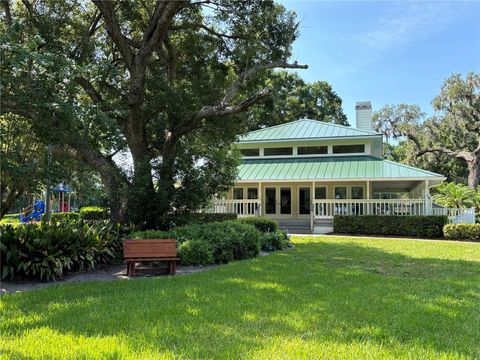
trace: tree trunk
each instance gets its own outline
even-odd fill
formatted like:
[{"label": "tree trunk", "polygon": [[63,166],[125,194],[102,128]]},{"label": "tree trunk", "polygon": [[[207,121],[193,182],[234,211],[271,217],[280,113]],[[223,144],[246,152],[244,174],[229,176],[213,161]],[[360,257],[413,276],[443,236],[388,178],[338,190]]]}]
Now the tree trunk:
[{"label": "tree trunk", "polygon": [[[159,206],[153,184],[151,160],[151,156],[147,143],[143,107],[138,102],[143,100],[143,96],[129,96],[129,101],[131,101],[128,118],[123,128],[123,132],[126,138],[128,146],[132,155],[134,170],[133,180],[128,203],[128,219],[143,228],[155,228],[157,224],[159,215]],[[136,89],[132,86],[132,91]]]},{"label": "tree trunk", "polygon": [[9,191],[5,199],[5,201],[2,201],[0,209],[0,220],[1,220],[7,212],[11,209],[15,202],[24,192],[23,188],[17,188],[15,187]]},{"label": "tree trunk", "polygon": [[468,186],[472,188],[476,188],[480,183],[480,156],[477,155],[472,161],[467,162],[469,172],[468,179]]}]

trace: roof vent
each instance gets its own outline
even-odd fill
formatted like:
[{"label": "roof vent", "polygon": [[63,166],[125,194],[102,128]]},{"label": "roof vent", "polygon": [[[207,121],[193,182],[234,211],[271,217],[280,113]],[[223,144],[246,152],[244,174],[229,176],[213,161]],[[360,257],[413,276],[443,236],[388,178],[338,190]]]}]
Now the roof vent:
[{"label": "roof vent", "polygon": [[360,102],[357,102],[355,107],[356,111],[356,128],[360,130],[373,131],[372,126],[372,109],[370,101],[364,101]]}]

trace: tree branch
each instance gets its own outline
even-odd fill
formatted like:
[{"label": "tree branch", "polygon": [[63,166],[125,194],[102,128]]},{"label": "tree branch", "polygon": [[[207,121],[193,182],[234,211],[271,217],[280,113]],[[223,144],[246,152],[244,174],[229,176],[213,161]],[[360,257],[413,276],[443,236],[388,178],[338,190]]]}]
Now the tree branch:
[{"label": "tree branch", "polygon": [[98,105],[105,105],[103,99],[101,95],[94,87],[90,82],[90,81],[83,77],[77,76],[79,77],[75,77],[75,81],[81,86],[93,102]]},{"label": "tree branch", "polygon": [[247,36],[243,34],[239,35],[231,35],[223,33],[220,33],[213,29],[203,24],[193,23],[182,23],[182,24],[171,26],[170,25],[169,30],[173,31],[191,29],[202,29],[215,36],[223,38],[232,39],[245,39],[248,37]]},{"label": "tree branch", "polygon": [[133,66],[133,61],[134,55],[127,41],[125,36],[124,36],[114,15],[114,12],[111,1],[95,0],[91,0],[95,4],[102,14],[105,21],[106,28],[109,35],[118,47],[121,54],[125,62],[128,69],[131,70]]},{"label": "tree branch", "polygon": [[151,17],[147,28],[143,35],[141,47],[136,57],[136,61],[143,64],[145,60],[164,39],[169,29],[170,24],[173,18],[176,14],[186,3],[186,2],[182,0],[173,1],[157,0],[154,12]]},{"label": "tree branch", "polygon": [[4,0],[0,1],[2,2],[4,8],[5,14],[5,20],[7,25],[10,26],[11,26],[12,22],[12,19],[10,5],[9,0]]},{"label": "tree branch", "polygon": [[282,60],[278,60],[265,64],[256,65],[244,71],[234,83],[230,87],[227,91],[225,96],[222,101],[222,104],[229,103],[233,100],[236,95],[238,91],[249,79],[255,75],[260,72],[268,69],[279,68],[302,69],[308,69],[308,65],[301,65],[296,62],[292,63],[287,62]]}]

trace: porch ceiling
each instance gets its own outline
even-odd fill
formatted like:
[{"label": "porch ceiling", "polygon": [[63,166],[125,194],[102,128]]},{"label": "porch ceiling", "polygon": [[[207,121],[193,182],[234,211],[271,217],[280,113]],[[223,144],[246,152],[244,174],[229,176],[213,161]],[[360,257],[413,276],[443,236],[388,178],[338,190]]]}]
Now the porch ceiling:
[{"label": "porch ceiling", "polygon": [[239,167],[238,181],[269,181],[336,180],[408,180],[412,181],[427,180],[444,180],[443,176],[439,174],[397,163],[371,156],[337,156],[333,157],[284,158],[270,159],[244,159]]}]

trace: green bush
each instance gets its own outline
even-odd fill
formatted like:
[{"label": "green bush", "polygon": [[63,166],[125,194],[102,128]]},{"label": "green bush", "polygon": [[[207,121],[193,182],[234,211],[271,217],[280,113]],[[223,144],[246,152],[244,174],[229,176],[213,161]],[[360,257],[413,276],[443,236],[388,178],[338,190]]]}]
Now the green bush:
[{"label": "green bush", "polygon": [[88,206],[86,207],[82,207],[79,212],[79,215],[80,219],[85,220],[107,220],[109,217],[108,209],[100,207],[94,206]]},{"label": "green bush", "polygon": [[198,240],[186,240],[178,246],[178,255],[181,259],[181,263],[185,265],[206,265],[210,264],[214,262],[213,253],[209,246],[206,242]]},{"label": "green bush", "polygon": [[444,237],[448,239],[459,240],[466,240],[471,241],[480,242],[480,224],[448,224],[443,227]]},{"label": "green bush", "polygon": [[[174,228],[168,231],[138,231],[131,234],[131,237],[135,239],[159,238],[175,238],[179,249],[183,243],[189,241],[198,241],[204,243],[212,253],[213,257],[210,263],[225,263],[230,261],[254,257],[259,253],[261,234],[254,226],[236,221],[223,221],[225,222],[208,223],[203,225],[195,224]],[[183,264],[194,265],[190,263],[179,254]]]},{"label": "green bush", "polygon": [[166,228],[170,228],[192,224],[203,224],[215,222],[221,222],[226,221],[233,220],[237,219],[237,214],[233,213],[176,213],[174,214],[170,214],[166,216],[165,225]]},{"label": "green bush", "polygon": [[2,279],[9,278],[33,278],[45,280],[50,280],[61,277],[68,270],[75,271],[94,267],[97,264],[117,261],[122,248],[121,235],[121,227],[117,225],[112,225],[106,222],[100,222],[96,224],[87,224],[80,221],[75,223],[53,223],[28,224],[17,226],[5,225],[0,227],[0,251],[1,275]]},{"label": "green bush", "polygon": [[76,212],[66,212],[62,213],[52,213],[50,217],[50,221],[55,222],[69,222],[77,220],[80,218],[80,214]]},{"label": "green bush", "polygon": [[443,237],[443,228],[447,221],[447,216],[407,216],[379,215],[363,215],[359,216],[341,215],[334,216],[334,233],[370,235],[390,235],[405,236],[435,238]]},{"label": "green bush", "polygon": [[271,251],[284,249],[290,246],[290,241],[287,234],[285,230],[278,230],[274,232],[267,232],[262,234],[261,239],[261,249],[265,251]]},{"label": "green bush", "polygon": [[18,214],[5,214],[1,220],[0,223],[2,224],[15,223],[20,223],[20,219],[19,215],[21,214],[16,213]]},{"label": "green bush", "polygon": [[240,222],[252,225],[256,227],[259,231],[264,233],[267,232],[274,232],[278,230],[278,223],[275,221],[269,218],[265,217],[246,217],[238,220]]}]

